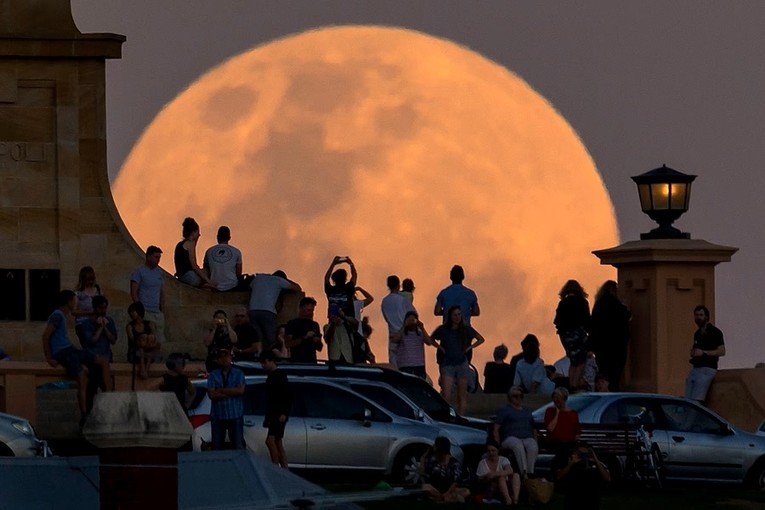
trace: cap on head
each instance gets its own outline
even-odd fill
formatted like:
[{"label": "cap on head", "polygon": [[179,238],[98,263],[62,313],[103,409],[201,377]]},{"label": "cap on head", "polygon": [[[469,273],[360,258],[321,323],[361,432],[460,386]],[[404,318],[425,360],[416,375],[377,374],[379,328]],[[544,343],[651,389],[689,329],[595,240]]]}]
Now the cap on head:
[{"label": "cap on head", "polygon": [[217,359],[219,359],[225,356],[230,356],[231,354],[230,350],[225,348],[222,348],[218,350],[217,355]]},{"label": "cap on head", "polygon": [[418,315],[416,311],[411,310],[405,313],[405,320],[411,316],[413,316],[418,319]]}]

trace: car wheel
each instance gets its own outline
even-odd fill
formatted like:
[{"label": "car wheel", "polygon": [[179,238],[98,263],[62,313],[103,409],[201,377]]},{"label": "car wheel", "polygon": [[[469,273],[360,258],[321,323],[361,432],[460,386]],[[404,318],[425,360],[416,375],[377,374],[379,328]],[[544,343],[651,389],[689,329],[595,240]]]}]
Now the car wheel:
[{"label": "car wheel", "polygon": [[11,456],[11,457],[15,456],[14,452],[5,444],[4,443],[0,443],[0,456]]},{"label": "car wheel", "polygon": [[753,466],[749,471],[747,478],[747,485],[754,489],[761,490],[765,490],[765,458],[760,458]]},{"label": "car wheel", "polygon": [[395,460],[391,477],[393,483],[399,485],[419,485],[420,481],[419,467],[421,458],[428,449],[428,445],[414,445],[406,448],[397,456]]}]

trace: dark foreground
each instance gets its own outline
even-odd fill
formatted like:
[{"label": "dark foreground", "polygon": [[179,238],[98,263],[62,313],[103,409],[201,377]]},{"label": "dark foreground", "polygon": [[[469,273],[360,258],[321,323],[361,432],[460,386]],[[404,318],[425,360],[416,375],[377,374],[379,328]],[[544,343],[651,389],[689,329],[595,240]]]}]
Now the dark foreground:
[{"label": "dark foreground", "polygon": [[[625,489],[605,491],[600,506],[601,510],[730,510],[738,509],[755,510],[765,509],[765,492],[733,487],[706,486],[702,487],[671,487],[660,490],[650,489]],[[396,510],[421,510],[451,508],[502,508],[504,505],[492,505],[472,503],[464,505],[448,504],[439,504],[409,499],[394,499],[360,503],[361,506],[369,510],[377,510],[390,509],[394,503]],[[548,510],[557,510],[563,508],[564,495],[556,493],[551,501],[544,505],[532,506],[522,501],[516,508],[538,508]]]}]

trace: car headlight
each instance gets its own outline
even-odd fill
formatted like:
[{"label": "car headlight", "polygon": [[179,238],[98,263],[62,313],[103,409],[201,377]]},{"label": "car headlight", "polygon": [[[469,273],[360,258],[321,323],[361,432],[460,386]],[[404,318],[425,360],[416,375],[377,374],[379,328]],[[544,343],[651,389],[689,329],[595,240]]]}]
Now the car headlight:
[{"label": "car headlight", "polygon": [[16,421],[11,424],[14,428],[23,434],[28,435],[35,435],[31,426],[28,422]]}]

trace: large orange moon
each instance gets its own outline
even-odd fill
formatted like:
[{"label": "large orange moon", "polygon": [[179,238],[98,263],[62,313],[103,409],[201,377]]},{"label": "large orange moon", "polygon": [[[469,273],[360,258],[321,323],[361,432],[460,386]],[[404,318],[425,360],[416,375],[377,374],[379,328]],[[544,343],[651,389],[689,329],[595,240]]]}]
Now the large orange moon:
[{"label": "large orange moon", "polygon": [[[373,347],[380,360],[387,360],[387,331],[379,309],[389,273],[414,279],[415,305],[430,331],[441,322],[432,314],[437,291],[449,284],[448,273],[454,263],[466,268],[466,284],[477,292],[482,312],[472,323],[488,342],[476,352],[474,363],[480,372],[497,344],[505,343],[514,354],[524,334],[534,332],[542,340],[542,357],[550,364],[563,354],[552,323],[559,289],[568,278],[578,279],[592,295],[603,281],[616,275],[612,267],[602,267],[590,251],[618,244],[618,233],[612,204],[595,165],[574,130],[548,102],[511,71],[458,44],[410,30],[386,27],[348,26],[319,29],[287,37],[242,53],[206,73],[165,106],[141,136],[114,182],[114,196],[122,218],[140,246],[159,245],[166,251],[162,266],[172,273],[172,250],[180,238],[183,217],[195,216],[202,230],[197,256],[214,243],[219,224],[232,227],[232,244],[243,250],[245,272],[271,272],[280,268],[324,304],[322,277],[334,255],[351,255],[359,269],[359,283],[377,298],[367,312],[374,328]],[[430,375],[435,374],[434,352],[427,353]]]}]

